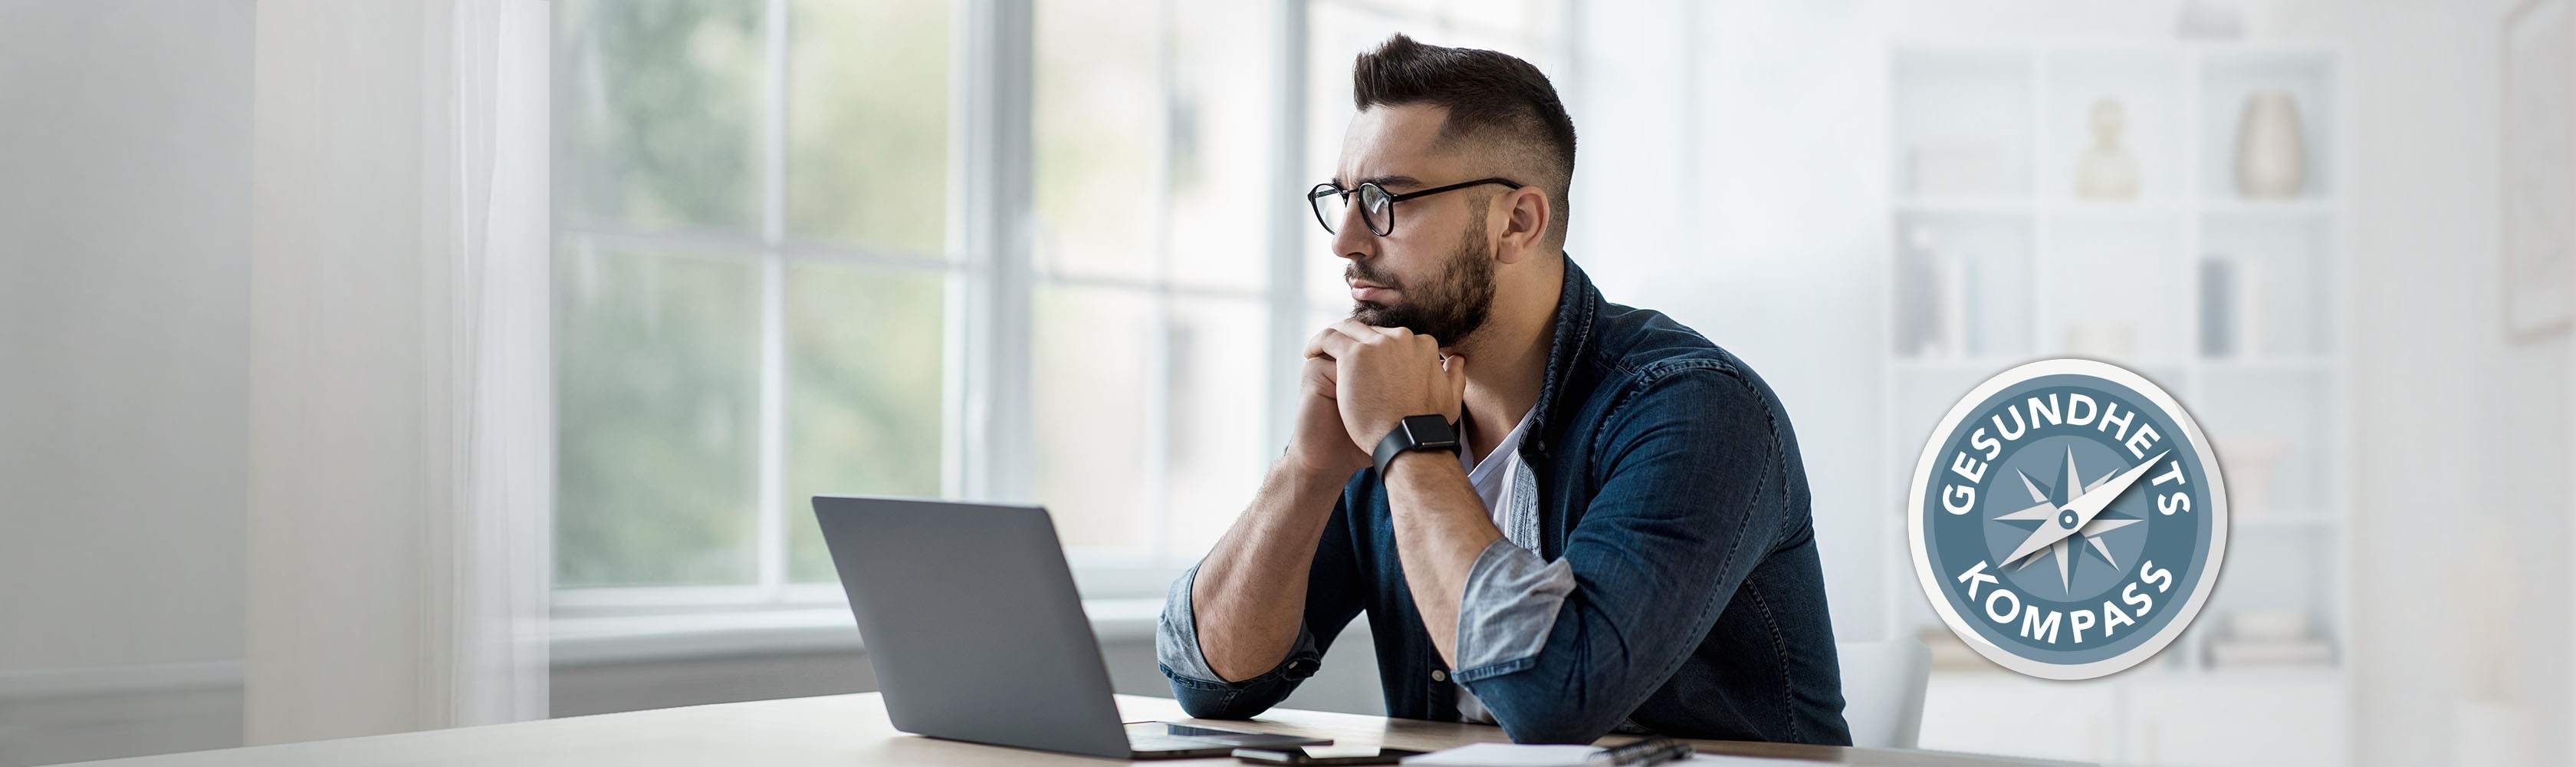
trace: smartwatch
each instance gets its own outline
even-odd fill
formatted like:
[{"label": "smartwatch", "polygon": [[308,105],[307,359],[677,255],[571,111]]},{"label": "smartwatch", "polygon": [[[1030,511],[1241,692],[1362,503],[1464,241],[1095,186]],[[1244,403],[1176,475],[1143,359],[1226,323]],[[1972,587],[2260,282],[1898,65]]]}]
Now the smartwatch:
[{"label": "smartwatch", "polygon": [[1419,450],[1443,450],[1455,453],[1461,451],[1455,426],[1438,414],[1407,416],[1377,444],[1373,454],[1375,469],[1381,482],[1385,480],[1385,473],[1392,460],[1401,453]]}]

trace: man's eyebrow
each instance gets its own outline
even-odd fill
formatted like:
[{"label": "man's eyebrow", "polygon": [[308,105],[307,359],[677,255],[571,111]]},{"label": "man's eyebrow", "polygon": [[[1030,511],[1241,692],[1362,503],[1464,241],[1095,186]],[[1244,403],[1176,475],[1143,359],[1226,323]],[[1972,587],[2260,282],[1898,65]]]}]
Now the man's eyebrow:
[{"label": "man's eyebrow", "polygon": [[1359,184],[1368,183],[1374,183],[1383,188],[1393,186],[1420,186],[1421,182],[1413,177],[1406,175],[1378,175],[1360,179],[1356,182],[1347,184],[1340,178],[1333,179],[1334,185],[1346,189],[1356,189]]}]

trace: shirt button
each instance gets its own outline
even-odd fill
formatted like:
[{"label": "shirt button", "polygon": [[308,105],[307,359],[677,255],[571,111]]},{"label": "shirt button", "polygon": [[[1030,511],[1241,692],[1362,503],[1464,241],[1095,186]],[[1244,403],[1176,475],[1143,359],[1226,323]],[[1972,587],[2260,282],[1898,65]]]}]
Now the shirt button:
[{"label": "shirt button", "polygon": [[1443,670],[1436,669],[1430,673],[1432,680],[1436,682],[1445,682],[1448,677],[1447,673]]}]

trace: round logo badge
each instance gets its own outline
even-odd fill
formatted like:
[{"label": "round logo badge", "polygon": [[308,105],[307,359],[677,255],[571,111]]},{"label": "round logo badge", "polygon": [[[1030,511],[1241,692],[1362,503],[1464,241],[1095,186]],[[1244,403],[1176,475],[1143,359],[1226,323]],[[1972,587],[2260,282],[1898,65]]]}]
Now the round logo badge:
[{"label": "round logo badge", "polygon": [[2054,679],[2091,679],[2126,669],[2158,653],[2182,632],[2207,601],[2223,561],[2228,525],[2225,488],[2205,437],[2181,405],[2155,384],[2121,367],[2089,360],[2059,359],[2027,363],[1985,381],[1951,409],[1929,437],[1914,473],[1907,504],[1913,562],[1926,595],[1943,620],[1966,644],[2000,665],[2032,676]]}]

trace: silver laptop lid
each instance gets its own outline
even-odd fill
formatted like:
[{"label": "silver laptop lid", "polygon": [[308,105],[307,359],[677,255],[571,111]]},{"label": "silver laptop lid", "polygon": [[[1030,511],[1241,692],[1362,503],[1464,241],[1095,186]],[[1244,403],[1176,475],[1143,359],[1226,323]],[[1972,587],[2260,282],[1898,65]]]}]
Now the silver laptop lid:
[{"label": "silver laptop lid", "polygon": [[1121,758],[1131,755],[1103,660],[1049,516],[1040,507],[888,498],[821,496],[813,498],[818,520],[872,663],[893,725],[903,731],[949,739]]}]

